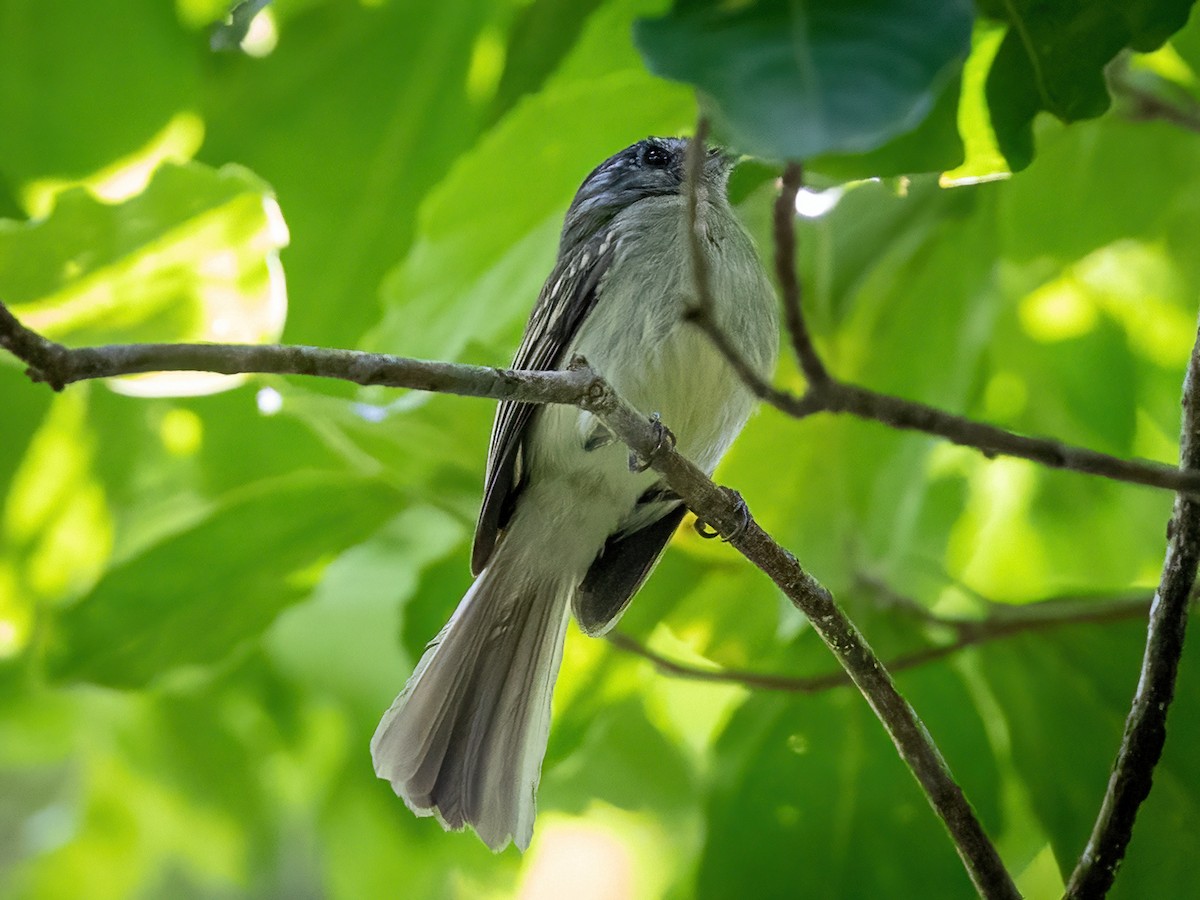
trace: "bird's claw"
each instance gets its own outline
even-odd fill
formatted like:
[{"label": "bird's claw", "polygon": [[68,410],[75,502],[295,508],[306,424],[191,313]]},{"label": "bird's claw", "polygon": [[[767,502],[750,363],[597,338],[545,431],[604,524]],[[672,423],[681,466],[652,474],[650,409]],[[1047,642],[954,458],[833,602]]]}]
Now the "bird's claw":
[{"label": "bird's claw", "polygon": [[719,537],[725,542],[735,541],[743,535],[749,526],[751,519],[748,507],[741,495],[736,491],[729,488],[721,488],[734,501],[738,522],[728,533],[724,533],[714,528],[706,521],[697,517],[693,527],[701,538],[710,539]]},{"label": "bird's claw", "polygon": [[650,422],[656,433],[656,442],[652,451],[645,457],[632,450],[629,455],[629,468],[632,473],[636,474],[644,472],[650,469],[655,459],[665,450],[675,449],[677,439],[667,426],[663,424],[658,413],[653,413],[650,418]]}]

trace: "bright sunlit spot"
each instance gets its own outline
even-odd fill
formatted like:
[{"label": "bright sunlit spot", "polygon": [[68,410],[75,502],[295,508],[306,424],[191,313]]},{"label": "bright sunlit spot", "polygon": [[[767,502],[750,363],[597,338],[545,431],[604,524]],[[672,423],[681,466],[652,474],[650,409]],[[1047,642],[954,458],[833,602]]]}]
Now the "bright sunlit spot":
[{"label": "bright sunlit spot", "polygon": [[1078,337],[1091,331],[1096,325],[1098,317],[1094,301],[1087,295],[1086,288],[1069,276],[1051,282],[1034,291],[1022,299],[1019,308],[1019,317],[1025,332],[1036,340],[1048,343]]},{"label": "bright sunlit spot", "polygon": [[164,416],[160,424],[160,435],[164,446],[173,456],[184,457],[194,455],[200,448],[203,436],[203,425],[199,416],[191,410],[180,407],[169,410]]},{"label": "bright sunlit spot", "polygon": [[263,211],[266,222],[266,233],[271,246],[279,248],[286,246],[290,241],[290,234],[281,209],[277,201],[272,197],[263,197]]},{"label": "bright sunlit spot", "polygon": [[518,900],[556,900],[568,895],[574,900],[626,900],[636,895],[635,861],[629,847],[607,828],[584,823],[548,823],[540,835],[517,894]]},{"label": "bright sunlit spot", "polygon": [[267,7],[254,16],[246,35],[239,46],[249,56],[259,58],[269,55],[275,48],[278,42],[278,30],[273,10]]},{"label": "bright sunlit spot", "polygon": [[389,411],[387,407],[364,403],[352,403],[351,408],[353,413],[367,422],[376,423],[382,422],[388,417]]},{"label": "bright sunlit spot", "polygon": [[21,632],[16,623],[12,620],[0,618],[0,659],[8,659],[14,657],[20,650],[24,643]]},{"label": "bright sunlit spot", "polygon": [[273,388],[269,387],[263,387],[256,393],[256,405],[259,413],[265,416],[272,416],[281,411],[283,404],[283,399],[281,394]]},{"label": "bright sunlit spot", "polygon": [[481,32],[472,49],[471,59],[467,70],[466,83],[467,94],[474,102],[481,102],[491,97],[499,81],[504,69],[506,45],[503,34],[497,29],[489,29]]},{"label": "bright sunlit spot", "polygon": [[822,217],[834,209],[844,194],[844,187],[836,186],[823,190],[816,190],[805,187],[801,187],[796,196],[795,208],[798,215],[805,218],[813,219]]},{"label": "bright sunlit spot", "polygon": [[1004,180],[1011,178],[1011,173],[1006,171],[995,171],[979,174],[967,174],[956,176],[949,173],[942,175],[939,179],[939,186],[944,188],[966,186],[987,183]]}]

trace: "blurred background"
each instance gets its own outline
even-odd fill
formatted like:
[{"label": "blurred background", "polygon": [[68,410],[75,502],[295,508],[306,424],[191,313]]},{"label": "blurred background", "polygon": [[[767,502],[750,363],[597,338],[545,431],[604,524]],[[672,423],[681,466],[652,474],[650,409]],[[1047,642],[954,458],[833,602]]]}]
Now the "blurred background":
[{"label": "blurred background", "polygon": [[[836,669],[801,615],[733,549],[684,529],[619,626],[621,645],[569,633],[531,850],[493,855],[477,839],[413,817],[372,770],[367,744],[378,720],[469,583],[468,558],[494,404],[278,377],[149,376],[50,392],[5,354],[0,374],[0,896],[40,898],[217,897],[968,897],[972,889],[944,832],[857,691],[801,681]],[[69,345],[135,340],[275,340],[503,366],[554,258],[561,217],[577,185],[600,160],[645,135],[689,133],[698,113],[693,89],[650,73],[670,70],[670,49],[722,76],[716,58],[637,21],[668,13],[658,0],[362,0],[278,0],[235,33],[220,0],[0,1],[0,297],[27,325]],[[1065,111],[1001,71],[1021,30],[994,11],[952,3],[962,51],[950,44],[907,114],[866,143],[818,146],[797,211],[805,306],[820,349],[836,376],[1002,425],[1124,456],[1177,460],[1180,392],[1200,300],[1199,26],[1182,26],[1189,4],[1142,3],[1143,31],[1105,36],[1101,61],[1063,76],[1091,101]],[[1171,495],[980,453],[828,414],[797,422],[767,408],[755,417],[717,475],[744,495],[756,519],[842,600],[923,718],[1028,897],[1056,896],[1090,832],[1136,681],[1147,605],[1161,566]],[[1166,751],[1113,896],[1197,897],[1191,851],[1200,843],[1200,676],[1194,651],[1185,658]],[[731,195],[768,261],[777,164],[749,161],[735,174]],[[717,119],[738,150],[796,146],[773,130]],[[664,672],[632,647],[726,679],[704,680]],[[804,381],[785,358],[776,382],[799,392]],[[879,2],[872,16],[912,16],[901,2]],[[808,107],[795,116],[807,140],[819,127]],[[705,89],[706,109],[730,108],[718,87]],[[770,690],[745,673],[782,676]]]}]

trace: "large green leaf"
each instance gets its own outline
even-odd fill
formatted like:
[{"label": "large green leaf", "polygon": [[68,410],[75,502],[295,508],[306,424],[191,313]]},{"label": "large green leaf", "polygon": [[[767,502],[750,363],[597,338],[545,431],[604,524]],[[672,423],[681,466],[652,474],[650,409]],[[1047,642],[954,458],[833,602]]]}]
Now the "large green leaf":
[{"label": "large green leaf", "polygon": [[[61,194],[50,217],[25,222],[0,221],[0,296],[25,325],[53,339],[77,345],[147,341],[219,340],[249,343],[278,339],[287,311],[286,291],[277,253],[287,241],[287,229],[268,186],[247,171],[233,165],[217,171],[196,163],[160,167],[144,191],[121,203],[103,203],[80,186]],[[178,373],[121,381],[122,390],[148,393],[197,393],[236,383],[236,379]]]},{"label": "large green leaf", "polygon": [[553,262],[562,217],[576,188],[594,165],[631,143],[650,134],[677,133],[695,118],[687,92],[655,80],[638,67],[632,52],[602,56],[598,52],[625,34],[641,3],[617,3],[592,22],[561,72],[536,93],[523,99],[455,168],[423,204],[417,240],[402,264],[390,275],[384,289],[387,314],[367,342],[373,348],[426,358],[457,359],[471,340],[507,340],[524,320]]},{"label": "large green leaf", "polygon": [[[809,697],[756,697],[747,702],[730,721],[718,747],[709,812],[709,830],[696,885],[696,896],[706,899],[735,896],[786,897],[967,896],[971,886],[939,823],[861,697],[844,688]],[[934,735],[949,738],[943,750],[971,794],[973,786],[982,789],[990,826],[995,827],[995,773],[985,733],[968,697],[943,667],[907,677],[915,702],[938,710],[946,728],[931,727]]]},{"label": "large green leaf", "polygon": [[1034,157],[1032,122],[1038,112],[1046,110],[1065,122],[1095,117],[1107,110],[1109,101],[1103,68],[1123,47],[1145,52],[1155,49],[1186,23],[1193,0],[1136,0],[1110,5],[1077,0],[1047,3],[1040,0],[983,3],[989,15],[1007,22],[1010,28],[997,52],[988,78],[987,95],[992,124],[1000,147],[1013,170],[1023,169]]},{"label": "large green leaf", "polygon": [[638,23],[635,37],[653,72],[695,85],[712,101],[709,108],[721,133],[740,150],[772,158],[809,159],[826,154],[867,152],[914,128],[928,115],[941,91],[967,55],[973,14],[970,5],[962,0],[931,5],[911,0],[860,0],[836,4],[766,0],[743,4],[719,4],[696,0],[679,0],[668,16]]},{"label": "large green leaf", "polygon": [[[1070,632],[995,644],[981,652],[983,670],[1006,717],[1016,765],[1028,789],[1028,796],[1049,837],[1062,873],[1069,874],[1089,835],[1117,748],[1137,678],[1145,627],[1136,622],[1121,626],[1081,627]],[[1180,671],[1179,695],[1170,712],[1166,753],[1155,774],[1153,794],[1138,816],[1134,839],[1117,881],[1118,895],[1129,897],[1179,895],[1188,878],[1178,848],[1192,844],[1200,833],[1200,782],[1191,763],[1195,740],[1198,693],[1191,651]]]},{"label": "large green leaf", "polygon": [[307,595],[325,564],[340,551],[366,537],[397,509],[398,497],[376,480],[316,475],[260,485],[230,499],[201,521],[111,569],[87,596],[63,613],[55,625],[49,668],[55,678],[134,688],[179,666],[215,663],[244,641],[257,637],[282,609]]},{"label": "large green leaf", "polygon": [[249,340],[256,332],[275,337],[282,324],[282,284],[270,285],[271,265],[287,235],[267,185],[247,171],[236,166],[217,171],[198,164],[161,167],[143,192],[120,204],[103,203],[80,187],[61,195],[51,216],[28,222],[0,221],[0,297],[26,325],[51,338],[79,344],[154,340],[165,341],[220,337],[223,329],[231,340]]},{"label": "large green leaf", "polygon": [[[299,342],[352,346],[378,314],[379,284],[412,241],[420,200],[473,141],[499,71],[472,60],[502,59],[501,32],[508,4],[494,0],[428,4],[397,0],[381,3],[322,2],[279,4],[277,47],[263,59],[225,53],[211,60],[202,109],[208,129],[200,157],[217,165],[234,159],[262,174],[274,184],[292,230],[293,248],[286,257],[293,297],[288,339]],[[261,16],[277,15],[270,7]]]},{"label": "large green leaf", "polygon": [[[197,100],[203,44],[178,27],[171,4],[150,0],[130,0],[120,3],[93,3],[86,0],[67,0],[49,5],[31,0],[8,0],[0,11],[0,174],[24,194],[33,182],[80,178],[111,167],[115,162],[137,156],[163,138],[180,114],[193,109]],[[171,155],[195,149],[195,134],[171,151]],[[193,120],[184,130],[195,132]]]}]

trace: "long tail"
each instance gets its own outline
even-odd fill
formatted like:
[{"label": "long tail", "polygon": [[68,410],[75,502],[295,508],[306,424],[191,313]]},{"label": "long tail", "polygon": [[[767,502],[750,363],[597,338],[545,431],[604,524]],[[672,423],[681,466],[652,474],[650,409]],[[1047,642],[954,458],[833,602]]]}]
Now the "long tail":
[{"label": "long tail", "polygon": [[535,796],[548,737],[551,698],[560,663],[572,585],[561,583],[506,553],[502,544],[487,569],[475,581],[438,637],[429,645],[405,688],[383,717],[370,744],[375,770],[417,815],[435,815],[445,828],[457,830],[469,824],[492,850],[502,850],[512,839],[523,851],[531,840],[536,803]]}]

